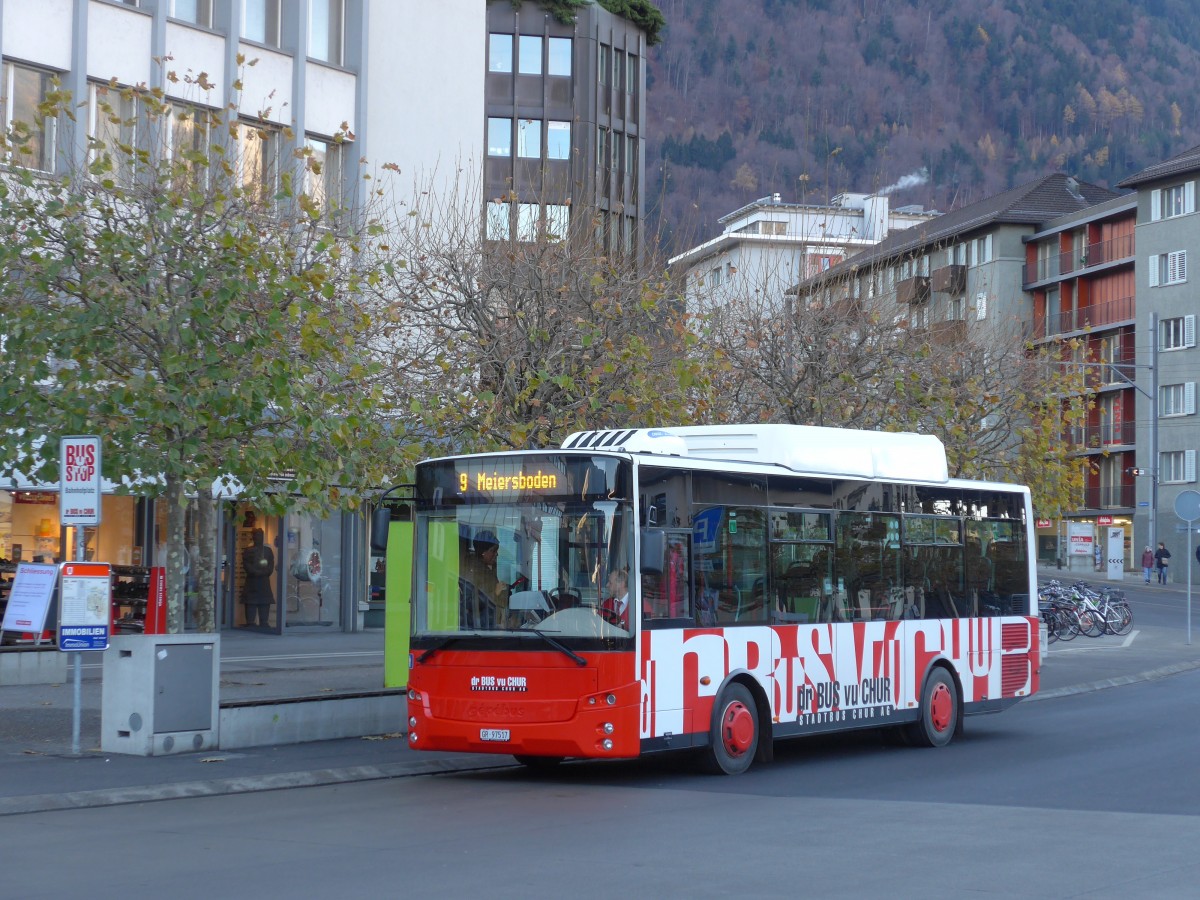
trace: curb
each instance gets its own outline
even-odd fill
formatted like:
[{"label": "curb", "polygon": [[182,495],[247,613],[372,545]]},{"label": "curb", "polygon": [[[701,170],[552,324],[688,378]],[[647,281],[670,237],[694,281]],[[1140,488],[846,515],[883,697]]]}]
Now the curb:
[{"label": "curb", "polygon": [[1035,702],[1102,690],[1137,683],[1156,680],[1184,672],[1200,668],[1200,660],[1174,664],[1132,675],[1124,676],[1039,692],[1025,702]]},{"label": "curb", "polygon": [[178,799],[227,795],[361,782],[464,771],[478,771],[512,767],[515,763],[498,766],[471,756],[460,756],[446,759],[316,770],[141,786],[0,798],[0,817],[30,813],[93,808]]}]

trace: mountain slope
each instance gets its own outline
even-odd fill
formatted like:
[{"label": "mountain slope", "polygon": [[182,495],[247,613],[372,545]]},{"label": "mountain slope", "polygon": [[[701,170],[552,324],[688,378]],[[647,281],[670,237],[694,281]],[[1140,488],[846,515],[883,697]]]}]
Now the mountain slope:
[{"label": "mountain slope", "polygon": [[999,0],[985,4],[956,0],[657,0],[668,22],[664,42],[651,53],[648,84],[647,188],[655,202],[649,218],[677,248],[719,233],[717,218],[753,199],[778,191],[785,201],[824,202],[839,191],[891,191],[894,203],[949,210],[1055,170],[1110,187],[1139,169],[1200,142],[1200,106],[1194,86],[1200,82],[1200,5],[1187,0]]}]

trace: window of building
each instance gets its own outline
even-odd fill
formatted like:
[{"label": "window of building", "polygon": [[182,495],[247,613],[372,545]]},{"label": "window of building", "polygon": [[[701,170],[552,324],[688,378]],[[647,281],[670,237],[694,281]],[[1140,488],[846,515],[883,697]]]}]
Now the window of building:
[{"label": "window of building", "polygon": [[637,138],[633,135],[626,135],[625,146],[625,170],[627,174],[634,175],[637,171]]},{"label": "window of building", "polygon": [[6,62],[3,68],[3,80],[0,86],[0,103],[3,107],[5,128],[14,130],[13,139],[9,141],[11,157],[17,164],[41,171],[52,171],[54,167],[55,145],[55,119],[44,120],[37,109],[45,100],[50,87],[51,76],[46,72]]},{"label": "window of building", "polygon": [[568,38],[552,37],[548,39],[548,62],[547,71],[549,75],[568,77],[572,75],[572,40]]},{"label": "window of building", "polygon": [[309,52],[310,57],[340,66],[343,62],[344,8],[344,0],[311,0]]},{"label": "window of building", "polygon": [[511,235],[510,204],[503,202],[495,201],[487,204],[486,215],[486,236],[487,240],[504,241],[510,240]]},{"label": "window of building", "polygon": [[1186,383],[1165,385],[1160,388],[1159,395],[1159,416],[1164,417],[1190,415],[1195,415],[1195,382],[1187,382]]},{"label": "window of building", "polygon": [[517,208],[517,241],[532,242],[537,240],[540,210],[538,204],[532,203],[518,203]]},{"label": "window of building", "polygon": [[1161,219],[1170,218],[1195,212],[1195,183],[1190,181],[1183,184],[1164,189],[1151,191],[1151,221],[1157,221]]},{"label": "window of building", "polygon": [[561,204],[548,204],[545,209],[546,219],[546,235],[549,240],[559,240],[564,239],[568,236],[569,224],[569,207]]},{"label": "window of building", "polygon": [[1187,282],[1187,254],[1186,250],[1179,250],[1150,257],[1148,266],[1149,278],[1149,286],[1163,286]]},{"label": "window of building", "polygon": [[630,93],[635,93],[637,89],[639,80],[639,68],[637,55],[630,53],[627,56],[626,90]]},{"label": "window of building", "polygon": [[537,119],[517,119],[517,156],[524,158],[541,158],[541,143],[542,121]]},{"label": "window of building", "polygon": [[1195,347],[1195,315],[1185,316],[1161,320],[1160,325],[1159,350],[1171,350]]},{"label": "window of building", "polygon": [[123,187],[131,187],[136,166],[139,135],[138,99],[130,92],[98,84],[90,84],[89,89],[89,135],[94,142],[89,155],[89,163],[96,168],[97,177],[104,181],[111,180]]},{"label": "window of building", "polygon": [[248,40],[275,47],[280,46],[280,0],[244,0],[242,36]]},{"label": "window of building", "polygon": [[613,55],[613,62],[612,85],[617,90],[623,90],[624,86],[625,66],[625,55],[623,51],[619,50],[614,50]]},{"label": "window of building", "polygon": [[240,123],[238,136],[242,186],[249,193],[257,192],[263,202],[271,202],[278,191],[282,142],[283,135],[280,129],[258,123],[244,122]]},{"label": "window of building", "polygon": [[173,0],[172,9],[172,16],[176,19],[188,22],[208,28],[212,28],[212,0]]},{"label": "window of building", "polygon": [[599,47],[599,57],[598,66],[599,80],[601,84],[609,84],[611,76],[611,59],[612,49],[607,45],[601,44]]},{"label": "window of building", "polygon": [[512,120],[508,118],[489,118],[487,139],[489,156],[506,157],[511,156],[512,146]]},{"label": "window of building", "polygon": [[174,104],[169,117],[167,151],[172,161],[195,173],[202,187],[207,188],[209,181],[210,134],[213,123],[213,113],[205,108]]},{"label": "window of building", "polygon": [[534,36],[520,35],[519,40],[519,74],[541,75],[543,70],[542,65],[543,42],[541,36]]},{"label": "window of building", "polygon": [[547,128],[547,159],[569,159],[571,151],[571,122],[549,121]]},{"label": "window of building", "polygon": [[992,235],[989,234],[976,239],[971,242],[971,265],[981,265],[992,261]]},{"label": "window of building", "polygon": [[988,306],[988,295],[982,292],[977,294],[975,307],[977,320],[985,320],[987,316]]},{"label": "window of building", "polygon": [[488,68],[489,72],[508,73],[513,72],[513,36],[508,34],[499,34],[493,33],[489,35]]},{"label": "window of building", "polygon": [[1162,451],[1159,456],[1159,477],[1160,483],[1191,483],[1196,481],[1195,462],[1196,450]]},{"label": "window of building", "polygon": [[346,154],[346,147],[345,143],[309,137],[307,144],[310,154],[307,160],[309,193],[320,208],[326,213],[342,209],[345,203],[345,181],[344,166]]}]

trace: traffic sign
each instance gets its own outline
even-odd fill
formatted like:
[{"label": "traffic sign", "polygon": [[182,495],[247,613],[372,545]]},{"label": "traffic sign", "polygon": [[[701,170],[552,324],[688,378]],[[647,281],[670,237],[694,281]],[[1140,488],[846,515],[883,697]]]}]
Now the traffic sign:
[{"label": "traffic sign", "polygon": [[1174,508],[1177,516],[1189,522],[1200,519],[1200,492],[1193,490],[1184,490],[1179,493],[1175,499]]},{"label": "traffic sign", "polygon": [[67,436],[60,439],[60,522],[65,527],[100,525],[101,516],[101,451],[100,438],[95,436]]}]

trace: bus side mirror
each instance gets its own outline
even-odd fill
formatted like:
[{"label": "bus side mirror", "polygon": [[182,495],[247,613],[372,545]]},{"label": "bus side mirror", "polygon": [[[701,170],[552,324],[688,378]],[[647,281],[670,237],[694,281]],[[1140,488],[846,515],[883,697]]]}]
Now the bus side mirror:
[{"label": "bus side mirror", "polygon": [[666,530],[655,528],[641,528],[640,532],[641,540],[641,549],[640,568],[643,573],[661,576],[665,570],[666,548]]},{"label": "bus side mirror", "polygon": [[388,536],[391,518],[391,508],[385,504],[381,504],[372,511],[370,545],[372,552],[376,555],[385,555],[387,550]]}]

